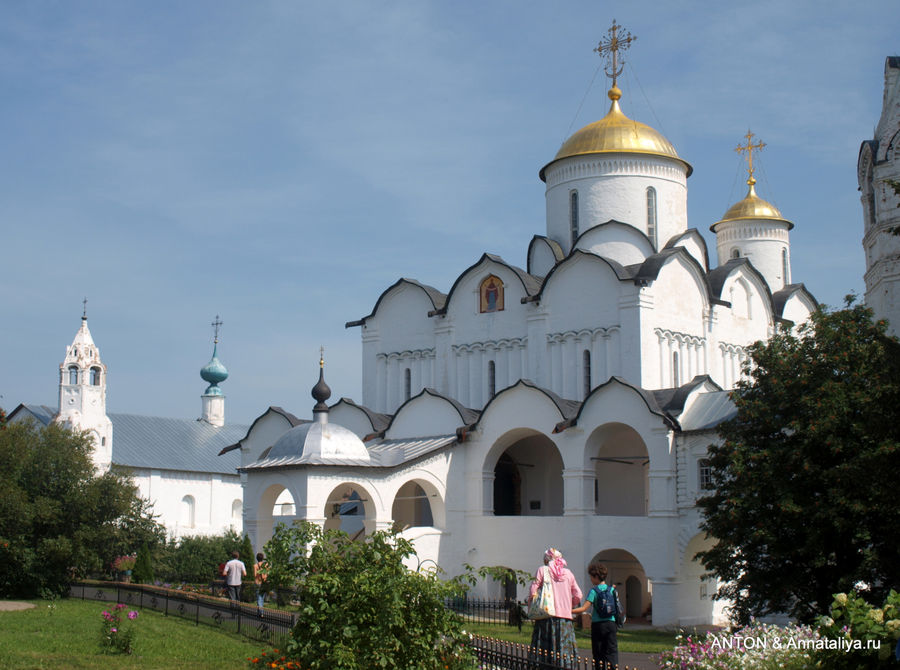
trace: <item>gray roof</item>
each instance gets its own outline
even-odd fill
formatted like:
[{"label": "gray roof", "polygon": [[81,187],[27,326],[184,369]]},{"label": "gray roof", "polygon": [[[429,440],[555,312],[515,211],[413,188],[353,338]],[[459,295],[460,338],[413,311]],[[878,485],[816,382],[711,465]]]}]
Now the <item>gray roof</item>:
[{"label": "gray roof", "polygon": [[737,411],[735,406],[731,400],[729,391],[719,391],[699,394],[695,400],[680,418],[679,422],[683,432],[713,430],[722,422],[732,418],[736,415]]},{"label": "gray roof", "polygon": [[217,455],[223,448],[240,440],[248,430],[247,425],[226,425],[218,428],[200,420],[152,417],[128,414],[109,413],[113,426],[113,463],[125,467],[143,468],[236,475],[240,462],[240,452],[236,450],[221,456]]},{"label": "gray roof", "polygon": [[323,457],[319,455],[311,458],[302,455],[286,456],[271,458],[269,450],[264,451],[259,460],[246,466],[241,470],[252,470],[296,466],[316,466],[327,465],[369,467],[395,467],[456,443],[458,438],[455,434],[404,439],[370,441],[366,446],[371,460]]},{"label": "gray roof", "polygon": [[49,425],[57,413],[57,409],[44,405],[23,404],[18,405],[7,418],[11,420],[19,415],[23,411],[30,413],[35,420],[44,425]]}]

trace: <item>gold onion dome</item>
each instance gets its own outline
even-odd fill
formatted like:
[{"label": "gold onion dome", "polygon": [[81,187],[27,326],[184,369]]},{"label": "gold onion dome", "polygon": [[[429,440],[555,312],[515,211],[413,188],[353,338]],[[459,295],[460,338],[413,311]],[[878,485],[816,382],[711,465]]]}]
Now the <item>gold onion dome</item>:
[{"label": "gold onion dome", "polygon": [[779,221],[787,224],[789,230],[793,228],[793,224],[788,220],[783,218],[782,214],[775,206],[759,197],[755,191],[756,180],[752,177],[747,181],[749,188],[748,193],[745,198],[731,206],[726,212],[721,220],[710,227],[713,231],[718,224],[739,220],[753,219],[758,220]]},{"label": "gold onion dome", "polygon": [[541,179],[545,181],[545,171],[552,164],[565,158],[582,155],[609,153],[632,153],[662,156],[675,159],[686,167],[688,177],[692,172],[692,166],[679,157],[673,145],[659,132],[650,126],[631,119],[622,112],[618,102],[622,94],[621,90],[615,84],[607,95],[613,102],[606,116],[580,129],[565,141],[552,161],[539,171]]}]

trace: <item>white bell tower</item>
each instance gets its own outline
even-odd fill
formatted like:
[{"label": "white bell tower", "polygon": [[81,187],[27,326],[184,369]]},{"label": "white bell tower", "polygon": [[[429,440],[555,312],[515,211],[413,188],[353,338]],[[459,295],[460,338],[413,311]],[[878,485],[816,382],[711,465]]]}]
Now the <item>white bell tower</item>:
[{"label": "white bell tower", "polygon": [[87,322],[85,298],[85,307],[80,327],[71,345],[66,348],[65,359],[60,365],[58,422],[74,429],[89,431],[94,444],[93,459],[97,472],[105,472],[110,467],[112,448],[112,424],[106,413],[107,369],[92,338]]}]

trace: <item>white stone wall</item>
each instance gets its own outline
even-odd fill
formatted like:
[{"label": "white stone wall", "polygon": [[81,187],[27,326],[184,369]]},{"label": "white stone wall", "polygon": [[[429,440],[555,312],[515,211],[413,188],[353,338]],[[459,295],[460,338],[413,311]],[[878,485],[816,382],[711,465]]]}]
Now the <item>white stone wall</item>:
[{"label": "white stone wall", "polygon": [[628,224],[647,234],[647,187],[654,187],[657,193],[657,229],[658,248],[675,235],[687,230],[687,170],[682,162],[662,157],[619,154],[579,156],[563,159],[550,166],[545,172],[546,192],[547,236],[557,241],[567,254],[572,248],[569,213],[571,192],[577,189],[579,196],[579,228],[582,233],[592,227],[611,220]]}]

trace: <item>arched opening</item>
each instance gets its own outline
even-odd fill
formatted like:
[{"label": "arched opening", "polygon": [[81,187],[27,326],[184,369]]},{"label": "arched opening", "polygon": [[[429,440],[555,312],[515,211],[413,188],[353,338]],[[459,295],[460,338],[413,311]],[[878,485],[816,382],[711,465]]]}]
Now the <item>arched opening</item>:
[{"label": "arched opening", "polygon": [[271,538],[275,527],[279,524],[291,525],[295,518],[295,508],[293,496],[282,484],[272,484],[262,494],[257,510],[257,535],[255,539],[255,545],[261,547]]},{"label": "arched opening", "polygon": [[577,190],[570,191],[570,226],[571,246],[574,247],[575,242],[579,234],[579,209],[578,194]]},{"label": "arched opening", "polygon": [[100,386],[101,371],[99,367],[90,367],[90,384],[93,386]]},{"label": "arched opening", "polygon": [[782,260],[783,282],[785,285],[790,284],[790,271],[788,257],[788,252],[786,248],[782,248]]},{"label": "arched opening", "polygon": [[592,388],[591,357],[591,351],[586,349],[583,352],[583,375],[582,379],[583,391],[583,397],[585,398],[589,395]]},{"label": "arched opening", "polygon": [[424,488],[417,481],[409,481],[400,487],[394,499],[392,510],[393,527],[399,532],[412,527],[430,527],[435,525],[431,505],[431,495],[427,494]]},{"label": "arched opening", "polygon": [[326,520],[324,526],[325,530],[337,529],[343,531],[353,539],[360,539],[374,529],[374,507],[371,497],[365,489],[353,483],[346,483],[332,489],[325,503],[324,516]]},{"label": "arched opening", "polygon": [[488,397],[493,398],[496,393],[496,367],[495,362],[492,360],[488,362]]},{"label": "arched opening", "polygon": [[69,379],[69,385],[78,385],[78,367],[74,365],[68,367]]},{"label": "arched opening", "polygon": [[563,500],[562,459],[556,446],[547,436],[534,432],[528,432],[515,439],[502,452],[493,467],[493,512],[495,516],[561,516],[563,512]]},{"label": "arched opening", "polygon": [[607,584],[614,585],[619,594],[619,598],[628,619],[632,621],[650,616],[652,609],[652,585],[648,579],[642,565],[634,555],[624,549],[608,549],[598,553],[591,559],[591,563],[602,563],[608,570]]},{"label": "arched opening", "polygon": [[597,428],[588,439],[586,444],[587,452],[595,471],[594,504],[595,514],[611,516],[646,516],[648,509],[649,487],[649,455],[644,441],[634,429],[627,425],[619,423],[608,423]]},{"label": "arched opening", "polygon": [[195,501],[192,495],[187,495],[182,498],[180,510],[180,526],[183,528],[191,529],[195,528]]}]

